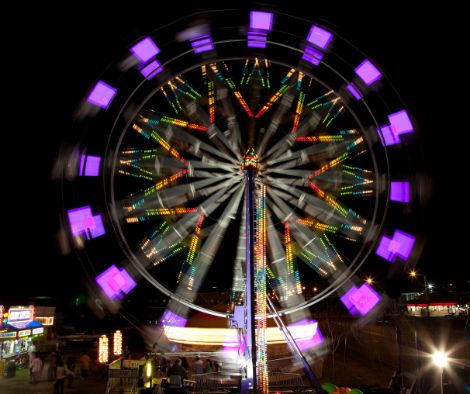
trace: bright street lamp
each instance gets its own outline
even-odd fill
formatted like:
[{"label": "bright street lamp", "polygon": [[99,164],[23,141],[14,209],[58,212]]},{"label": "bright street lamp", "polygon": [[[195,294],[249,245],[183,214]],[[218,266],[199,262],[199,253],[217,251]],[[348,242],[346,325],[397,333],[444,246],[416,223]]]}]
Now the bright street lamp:
[{"label": "bright street lamp", "polygon": [[448,365],[448,358],[447,354],[441,351],[435,351],[432,355],[432,360],[435,366],[437,366],[440,370],[440,390],[441,394],[443,394],[444,393],[443,388],[443,375],[444,367],[445,369]]},{"label": "bright street lamp", "polygon": [[446,354],[444,352],[440,351],[437,351],[433,353],[432,358],[434,365],[438,366],[436,367],[444,368],[448,366],[448,358]]}]

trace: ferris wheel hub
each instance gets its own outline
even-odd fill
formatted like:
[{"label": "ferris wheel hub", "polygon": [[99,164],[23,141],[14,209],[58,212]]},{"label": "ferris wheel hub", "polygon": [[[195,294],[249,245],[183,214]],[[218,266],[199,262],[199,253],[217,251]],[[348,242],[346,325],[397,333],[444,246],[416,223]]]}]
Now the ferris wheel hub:
[{"label": "ferris wheel hub", "polygon": [[243,162],[242,160],[241,166],[242,170],[246,171],[250,168],[257,170],[258,168],[258,156],[254,148],[249,148],[245,153],[243,157]]}]

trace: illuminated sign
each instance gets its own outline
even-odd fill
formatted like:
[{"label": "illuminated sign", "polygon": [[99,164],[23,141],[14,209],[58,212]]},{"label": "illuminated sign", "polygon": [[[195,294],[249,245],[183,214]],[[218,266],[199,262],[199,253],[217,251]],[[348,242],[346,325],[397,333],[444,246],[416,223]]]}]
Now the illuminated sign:
[{"label": "illuminated sign", "polygon": [[16,338],[17,333],[15,332],[0,332],[0,338]]},{"label": "illuminated sign", "polygon": [[4,310],[4,306],[2,305],[0,305],[0,325],[3,324],[3,318]]},{"label": "illuminated sign", "polygon": [[50,316],[46,317],[36,317],[36,319],[35,320],[42,324],[44,326],[50,326],[54,325],[54,318],[53,316]]},{"label": "illuminated sign", "polygon": [[8,323],[26,323],[33,320],[34,316],[34,307],[30,306],[32,307],[13,307],[9,309],[8,314]]},{"label": "illuminated sign", "polygon": [[35,335],[43,334],[44,330],[44,328],[42,327],[38,327],[40,328],[36,328],[32,330],[32,334]]},{"label": "illuminated sign", "polygon": [[31,335],[31,330],[22,330],[18,332],[18,337],[22,337]]}]

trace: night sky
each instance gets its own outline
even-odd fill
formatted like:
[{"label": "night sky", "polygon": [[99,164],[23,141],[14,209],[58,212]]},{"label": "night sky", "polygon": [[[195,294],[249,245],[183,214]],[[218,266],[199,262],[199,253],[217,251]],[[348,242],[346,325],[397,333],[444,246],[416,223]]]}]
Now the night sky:
[{"label": "night sky", "polygon": [[[58,228],[57,213],[60,207],[59,187],[50,180],[51,169],[64,133],[70,126],[72,112],[90,85],[123,48],[135,38],[164,22],[176,18],[178,14],[172,10],[148,12],[135,5],[135,9],[120,9],[112,16],[93,8],[57,11],[63,17],[53,17],[47,9],[29,9],[3,37],[2,78],[1,88],[3,105],[2,150],[3,184],[2,189],[3,213],[0,300],[15,296],[58,295],[74,296],[81,288],[82,269],[74,258],[60,258],[55,252],[54,235]],[[465,99],[468,94],[467,72],[462,53],[468,46],[463,37],[463,26],[458,24],[456,15],[463,15],[463,11],[441,9],[427,3],[425,11],[405,9],[407,3],[390,2],[390,9],[381,4],[381,11],[343,9],[333,2],[330,8],[313,6],[306,10],[298,8],[291,10],[313,20],[323,21],[347,38],[384,69],[416,119],[427,169],[432,178],[432,191],[424,225],[427,241],[418,269],[434,279],[468,277],[468,200],[463,188],[468,186],[467,152],[470,140]],[[179,2],[177,10],[181,12],[189,7]]]}]

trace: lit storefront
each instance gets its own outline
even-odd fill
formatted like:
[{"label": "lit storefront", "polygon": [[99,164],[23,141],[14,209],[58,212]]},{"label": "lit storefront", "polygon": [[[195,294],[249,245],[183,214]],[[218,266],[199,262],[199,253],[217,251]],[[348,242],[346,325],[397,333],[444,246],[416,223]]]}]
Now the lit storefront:
[{"label": "lit storefront", "polygon": [[1,306],[0,335],[0,359],[5,359],[22,355],[27,353],[32,341],[44,334],[44,328],[41,323],[34,320],[34,306],[23,307],[23,306],[9,308],[8,312],[4,314],[4,308]]},{"label": "lit storefront", "polygon": [[469,304],[460,305],[456,302],[432,302],[428,303],[416,302],[408,302],[407,305],[407,310],[410,316],[428,316],[433,317],[453,315],[464,315],[468,314],[469,308]]}]

